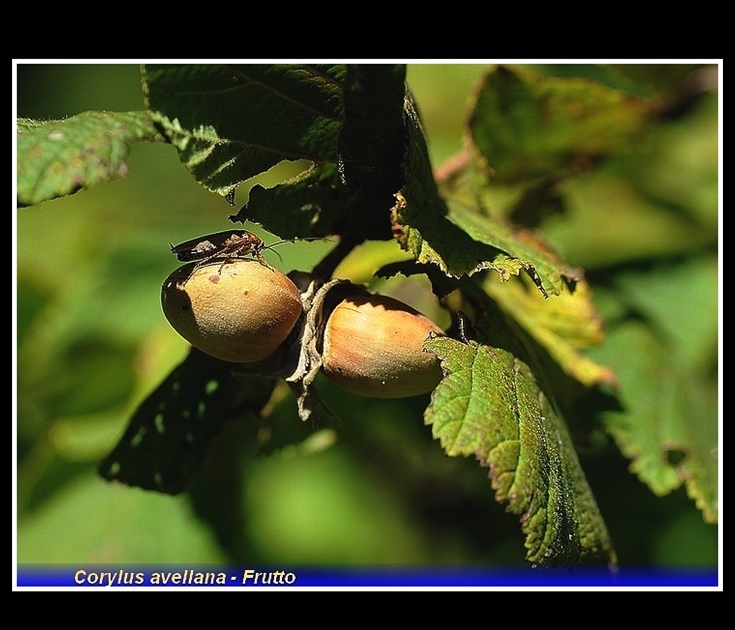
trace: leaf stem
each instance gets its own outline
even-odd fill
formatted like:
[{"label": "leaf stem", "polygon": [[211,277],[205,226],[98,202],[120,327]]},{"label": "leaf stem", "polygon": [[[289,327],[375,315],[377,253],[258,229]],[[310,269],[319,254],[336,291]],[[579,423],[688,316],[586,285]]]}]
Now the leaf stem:
[{"label": "leaf stem", "polygon": [[338,265],[346,258],[359,242],[358,240],[347,236],[343,236],[332,250],[313,268],[312,272],[318,279],[327,280],[331,278]]}]

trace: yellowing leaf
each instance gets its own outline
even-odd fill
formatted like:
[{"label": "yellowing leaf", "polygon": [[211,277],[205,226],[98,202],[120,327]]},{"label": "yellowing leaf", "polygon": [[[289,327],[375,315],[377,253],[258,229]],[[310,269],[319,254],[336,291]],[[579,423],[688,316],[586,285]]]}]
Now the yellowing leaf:
[{"label": "yellowing leaf", "polygon": [[591,300],[589,287],[585,281],[579,281],[573,293],[565,288],[559,295],[544,299],[536,290],[530,290],[523,282],[517,281],[501,284],[490,278],[482,285],[486,292],[521,324],[550,354],[562,368],[566,372],[588,387],[599,384],[615,387],[617,382],[614,372],[585,356],[582,351],[599,345],[604,339],[604,325]]}]

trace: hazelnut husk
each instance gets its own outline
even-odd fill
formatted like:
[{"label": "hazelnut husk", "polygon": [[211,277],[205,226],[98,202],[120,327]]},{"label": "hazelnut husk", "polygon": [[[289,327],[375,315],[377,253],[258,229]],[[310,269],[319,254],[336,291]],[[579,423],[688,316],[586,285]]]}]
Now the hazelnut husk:
[{"label": "hazelnut husk", "polygon": [[426,393],[434,389],[443,377],[438,359],[434,354],[423,349],[423,343],[431,335],[443,335],[443,331],[432,321],[408,305],[395,299],[383,295],[360,294],[348,297],[339,302],[330,314],[325,327],[322,352],[322,368],[327,377],[348,391],[364,396],[382,398],[408,397]]},{"label": "hazelnut husk", "polygon": [[280,271],[254,259],[233,258],[212,260],[205,263],[191,263],[178,268],[163,282],[161,298],[162,307],[167,320],[180,335],[201,351],[225,361],[244,363],[260,361],[271,356],[287,337],[302,314],[302,304],[299,291],[292,281]]}]

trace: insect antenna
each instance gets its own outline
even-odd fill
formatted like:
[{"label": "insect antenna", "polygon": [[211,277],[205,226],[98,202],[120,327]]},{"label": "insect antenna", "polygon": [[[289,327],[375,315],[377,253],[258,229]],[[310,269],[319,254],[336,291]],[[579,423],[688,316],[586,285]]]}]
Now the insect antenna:
[{"label": "insect antenna", "polygon": [[277,251],[273,249],[276,246],[290,241],[286,240],[280,240],[273,243],[266,245],[265,244],[259,249],[258,255],[265,250],[270,250],[274,252],[278,256],[280,261],[283,262],[283,258]]},{"label": "insect antenna", "polygon": [[266,249],[274,251],[281,261],[283,260],[279,253],[272,248],[282,244],[289,243],[293,244],[297,241],[311,241],[324,240],[324,237],[295,237],[290,239],[281,239],[277,241],[261,247],[260,250],[261,251]]}]

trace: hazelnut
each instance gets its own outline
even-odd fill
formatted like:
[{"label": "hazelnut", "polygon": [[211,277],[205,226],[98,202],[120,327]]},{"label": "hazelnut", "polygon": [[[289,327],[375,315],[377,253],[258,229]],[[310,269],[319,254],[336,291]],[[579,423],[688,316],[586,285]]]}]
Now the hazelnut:
[{"label": "hazelnut", "polygon": [[443,331],[429,319],[408,305],[390,297],[378,295],[355,295],[342,300],[332,311],[325,327],[322,357],[322,368],[327,377],[348,391],[368,397],[391,398],[407,397],[429,392],[435,388],[441,380],[442,374],[438,359],[434,354],[423,350],[423,343],[430,334],[442,335]]},{"label": "hazelnut", "polygon": [[178,268],[163,282],[161,298],[164,314],[174,329],[195,347],[212,356],[227,361],[242,363],[259,361],[269,357],[288,336],[302,313],[302,305],[299,290],[282,272],[253,259],[234,258],[227,260],[217,259],[204,264],[191,263]]}]

